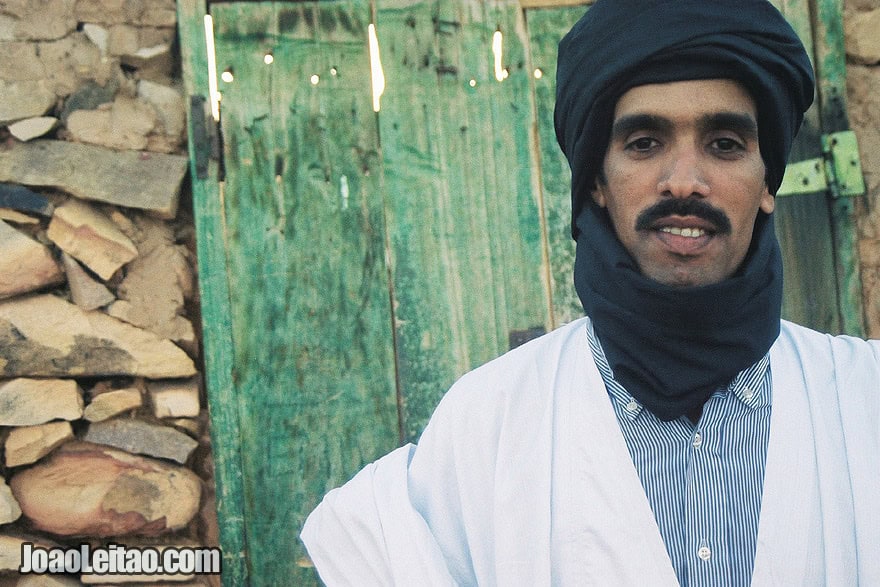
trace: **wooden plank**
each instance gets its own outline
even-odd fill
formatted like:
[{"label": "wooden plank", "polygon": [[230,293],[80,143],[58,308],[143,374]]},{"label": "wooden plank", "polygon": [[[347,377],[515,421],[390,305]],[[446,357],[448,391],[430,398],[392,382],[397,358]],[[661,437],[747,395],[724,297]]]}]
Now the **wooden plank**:
[{"label": "wooden plank", "polygon": [[[546,219],[549,256],[550,278],[555,326],[567,323],[583,315],[583,309],[573,285],[573,273],[575,253],[575,243],[571,237],[571,176],[568,163],[556,140],[553,118],[555,102],[555,86],[558,43],[564,35],[584,13],[584,7],[532,9],[527,12],[532,68],[532,84],[535,97],[537,126],[544,214]],[[540,78],[534,75],[536,70],[540,71]]]},{"label": "wooden plank", "polygon": [[[188,115],[190,173],[198,259],[205,383],[211,421],[212,449],[219,531],[223,560],[222,582],[228,587],[247,584],[245,529],[238,403],[232,377],[232,342],[229,329],[231,314],[225,245],[226,241],[217,161],[210,162],[205,179],[197,173],[196,133],[193,127],[194,117]],[[203,21],[206,11],[206,0],[178,0],[177,7],[183,75],[186,96],[208,96],[208,63]]]},{"label": "wooden plank", "polygon": [[[384,238],[377,131],[371,105],[366,33],[370,10],[365,0],[330,3],[213,4],[216,26],[218,69],[232,71],[234,82],[221,85],[227,178],[226,211],[229,270],[237,279],[231,292],[234,374],[241,410],[242,467],[251,584],[316,584],[315,575],[294,535],[325,492],[350,478],[361,466],[395,447],[399,440],[392,334]],[[270,51],[274,62],[263,61]]]},{"label": "wooden plank", "polygon": [[[392,81],[386,89],[379,118],[381,131],[396,323],[396,343],[404,437],[416,438],[445,390],[459,375],[509,349],[512,332],[548,329],[550,322],[542,254],[542,234],[531,146],[533,139],[522,17],[516,3],[429,1],[415,2],[388,0],[378,3],[377,25],[386,79]],[[501,83],[494,78],[492,38],[498,26],[504,28],[504,61],[510,75]]]},{"label": "wooden plank", "polygon": [[[816,40],[815,49],[815,63],[819,81],[818,88],[823,133],[828,134],[849,129],[846,105],[846,69],[843,24],[844,3],[840,0],[811,0]],[[831,205],[832,227],[841,324],[839,331],[856,336],[864,337],[866,332],[858,249],[858,231],[856,220],[863,212],[864,204],[861,198],[842,197],[833,199]]]}]

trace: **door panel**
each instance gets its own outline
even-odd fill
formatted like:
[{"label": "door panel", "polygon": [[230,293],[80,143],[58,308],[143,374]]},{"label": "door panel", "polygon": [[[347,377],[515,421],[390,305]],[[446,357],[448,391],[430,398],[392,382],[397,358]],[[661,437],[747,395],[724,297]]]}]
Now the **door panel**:
[{"label": "door panel", "polygon": [[213,6],[218,69],[232,72],[233,82],[221,83],[226,175],[225,198],[228,269],[232,313],[233,379],[237,388],[240,417],[240,445],[250,578],[255,585],[303,584],[314,572],[293,564],[305,556],[296,537],[304,519],[326,490],[347,480],[358,468],[396,445],[399,437],[391,323],[385,260],[382,200],[379,182],[377,131],[369,94],[360,91],[369,81],[368,55],[364,43],[370,6],[355,1],[331,4],[218,4]]}]

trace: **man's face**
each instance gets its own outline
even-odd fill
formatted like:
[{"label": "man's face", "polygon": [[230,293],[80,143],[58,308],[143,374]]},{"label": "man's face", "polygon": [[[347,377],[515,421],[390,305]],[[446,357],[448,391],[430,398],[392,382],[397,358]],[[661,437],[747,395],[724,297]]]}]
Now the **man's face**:
[{"label": "man's face", "polygon": [[741,264],[749,248],[758,210],[771,213],[776,203],[766,186],[764,163],[759,152],[755,104],[747,90],[732,80],[697,80],[638,86],[621,95],[615,108],[612,134],[604,161],[603,175],[592,195],[597,204],[607,209],[618,238],[635,260],[643,275],[660,283],[676,286],[712,285],[731,276]]}]

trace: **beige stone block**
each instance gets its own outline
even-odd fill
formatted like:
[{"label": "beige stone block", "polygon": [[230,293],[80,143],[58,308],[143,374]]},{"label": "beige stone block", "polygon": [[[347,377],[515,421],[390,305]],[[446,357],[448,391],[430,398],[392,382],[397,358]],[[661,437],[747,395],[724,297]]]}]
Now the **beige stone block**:
[{"label": "beige stone block", "polygon": [[185,352],[171,342],[152,333],[127,324],[98,311],[87,312],[68,302],[52,295],[45,294],[14,298],[0,302],[0,377],[25,376],[55,377],[60,376],[110,376],[123,375],[153,378],[178,378],[189,377],[196,374],[195,366]]},{"label": "beige stone block", "polygon": [[56,41],[39,43],[39,57],[46,72],[46,77],[56,95],[62,97],[70,95],[86,82],[94,81],[103,86],[116,76],[118,71],[118,64],[115,60],[104,59],[99,48],[82,32],[76,32]]},{"label": "beige stone block", "polygon": [[0,62],[0,80],[8,81],[26,81],[35,82],[45,79],[47,74],[44,66],[38,55],[37,44],[17,41],[0,42],[0,54],[4,55]]},{"label": "beige stone block", "polygon": [[0,299],[32,291],[63,282],[64,275],[48,247],[32,239],[4,222],[0,220]]},{"label": "beige stone block", "polygon": [[196,418],[200,412],[199,386],[198,379],[194,378],[186,381],[156,381],[148,383],[148,390],[154,415],[158,418]]},{"label": "beige stone block", "polygon": [[42,116],[25,119],[9,125],[8,130],[12,136],[21,141],[28,141],[42,136],[54,129],[58,122],[57,118],[49,116]]},{"label": "beige stone block", "polygon": [[107,448],[79,442],[69,442],[57,450],[46,460],[13,476],[9,483],[23,513],[35,528],[62,536],[88,535],[101,537],[137,535],[153,536],[183,528],[198,512],[202,484],[195,474],[185,468]]},{"label": "beige stone block", "polygon": [[8,524],[15,521],[20,517],[22,512],[9,487],[4,479],[0,476],[0,525]]},{"label": "beige stone block", "polygon": [[178,91],[170,87],[147,80],[143,80],[138,83],[138,96],[153,106],[166,135],[179,139],[183,137],[185,130],[185,110],[183,98]]},{"label": "beige stone block", "polygon": [[880,7],[872,10],[847,12],[844,19],[846,52],[849,57],[860,63],[873,64],[880,62]]},{"label": "beige stone block", "polygon": [[84,403],[80,389],[75,380],[65,379],[45,379],[18,378],[0,382],[0,426],[30,426],[44,423],[57,419],[72,421],[82,417]]},{"label": "beige stone block", "polygon": [[15,5],[14,13],[17,18],[15,29],[15,37],[19,39],[32,40],[47,40],[60,39],[76,29],[77,22],[73,15],[75,0],[29,0],[25,2],[10,2],[6,0],[3,4],[4,10],[9,10],[9,4]]},{"label": "beige stone block", "polygon": [[48,454],[65,442],[74,438],[73,431],[70,423],[66,421],[52,422],[40,425],[13,428],[10,432],[5,443],[5,462],[7,467],[12,467],[34,463]]},{"label": "beige stone block", "polygon": [[54,106],[56,99],[55,95],[45,80],[33,81],[5,81],[0,78],[0,94],[3,98],[0,102],[0,125],[4,125],[27,118],[41,116],[48,112]]},{"label": "beige stone block", "polygon": [[110,219],[96,208],[85,202],[72,199],[55,208],[52,220],[49,225],[47,235],[59,248],[83,263],[103,279],[108,280],[121,267],[135,258],[138,252],[135,246],[116,226]]},{"label": "beige stone block", "polygon": [[112,303],[116,298],[104,285],[91,277],[80,265],[76,260],[66,253],[62,253],[62,258],[64,269],[66,274],[72,301],[79,307],[85,310],[94,310]]},{"label": "beige stone block", "polygon": [[119,150],[144,150],[148,145],[148,135],[156,128],[157,118],[154,109],[147,102],[125,97],[119,97],[111,104],[105,104],[94,110],[75,110],[68,117],[67,128],[72,138],[77,141]]},{"label": "beige stone block", "polygon": [[142,403],[142,396],[140,390],[133,388],[126,388],[102,393],[94,397],[90,403],[85,407],[84,414],[84,418],[91,422],[98,422],[106,420],[112,417],[141,407]]}]

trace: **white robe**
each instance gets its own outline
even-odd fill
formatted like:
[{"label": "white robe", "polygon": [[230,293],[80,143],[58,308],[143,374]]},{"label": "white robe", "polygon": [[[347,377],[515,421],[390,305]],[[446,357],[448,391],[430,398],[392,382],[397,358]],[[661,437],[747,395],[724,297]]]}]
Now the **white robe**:
[{"label": "white robe", "polygon": [[[586,319],[581,319],[516,349],[464,376],[445,396],[416,447],[407,444],[365,468],[346,485],[330,492],[308,519],[301,536],[321,576],[328,585],[470,585],[493,586],[678,585],[675,574],[587,342]],[[880,343],[847,337],[830,337],[784,321],[781,334],[769,353],[773,385],[771,425],[752,586],[825,586],[880,585]]]}]

